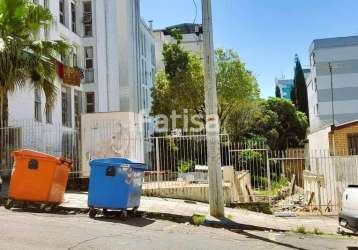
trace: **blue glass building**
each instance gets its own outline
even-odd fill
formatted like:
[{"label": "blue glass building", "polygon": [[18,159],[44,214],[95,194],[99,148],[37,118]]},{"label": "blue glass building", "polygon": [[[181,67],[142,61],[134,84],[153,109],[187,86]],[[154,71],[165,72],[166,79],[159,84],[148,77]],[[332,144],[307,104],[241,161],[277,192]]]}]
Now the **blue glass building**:
[{"label": "blue glass building", "polygon": [[291,100],[291,93],[293,86],[293,79],[279,79],[281,80],[276,79],[276,86],[278,86],[280,90],[281,94],[281,97],[288,100]]}]

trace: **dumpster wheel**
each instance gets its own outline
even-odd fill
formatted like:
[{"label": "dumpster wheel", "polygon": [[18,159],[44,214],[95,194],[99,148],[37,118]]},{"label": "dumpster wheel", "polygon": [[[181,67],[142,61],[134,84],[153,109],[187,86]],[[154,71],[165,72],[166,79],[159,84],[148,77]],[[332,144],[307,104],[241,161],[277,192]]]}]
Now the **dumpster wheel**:
[{"label": "dumpster wheel", "polygon": [[13,209],[14,203],[11,199],[10,199],[8,199],[5,205],[5,209],[10,210],[12,207]]},{"label": "dumpster wheel", "polygon": [[132,216],[133,217],[137,217],[139,215],[138,208],[139,207],[134,207],[132,210],[128,211],[131,217]]},{"label": "dumpster wheel", "polygon": [[92,208],[90,208],[89,211],[89,217],[91,218],[95,218],[97,213],[96,209]]},{"label": "dumpster wheel", "polygon": [[102,211],[102,215],[106,217],[107,215],[108,217],[109,213],[107,209],[103,209]]},{"label": "dumpster wheel", "polygon": [[50,213],[54,212],[57,206],[56,204],[49,204],[45,205],[43,209],[46,213]]},{"label": "dumpster wheel", "polygon": [[125,220],[124,221],[128,220],[128,211],[126,210],[122,210],[121,213],[121,217],[120,215],[121,220]]}]

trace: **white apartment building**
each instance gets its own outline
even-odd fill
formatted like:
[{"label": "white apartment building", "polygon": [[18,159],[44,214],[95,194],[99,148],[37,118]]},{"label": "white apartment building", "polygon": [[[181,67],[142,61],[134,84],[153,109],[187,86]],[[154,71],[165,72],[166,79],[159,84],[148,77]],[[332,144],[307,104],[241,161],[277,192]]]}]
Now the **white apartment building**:
[{"label": "white apartment building", "polygon": [[78,124],[80,113],[109,112],[133,112],[138,113],[144,108],[150,108],[150,89],[153,83],[153,76],[155,72],[154,38],[151,29],[140,18],[139,0],[35,0],[33,1],[48,8],[54,16],[54,22],[51,28],[40,33],[41,39],[55,40],[64,39],[74,47],[71,57],[61,60],[65,66],[76,67],[83,69],[84,77],[79,84],[65,84],[61,76],[56,77],[56,84],[58,88],[57,100],[52,112],[45,112],[45,95],[39,91],[29,88],[15,93],[9,97],[9,115],[11,120],[33,120],[40,123],[56,124],[61,123],[64,127],[75,128]]},{"label": "white apartment building", "polygon": [[[309,104],[309,111],[311,131],[333,124],[333,118],[336,125],[352,121],[358,119],[358,36],[352,36],[350,37],[340,37],[314,40],[310,48],[310,57],[311,73],[307,80],[307,85]],[[333,98],[333,106],[332,103],[332,96]],[[332,69],[330,71],[330,64]]]},{"label": "white apartment building", "polygon": [[156,30],[154,31],[155,41],[155,48],[156,66],[157,70],[164,70],[163,52],[163,48],[164,44],[169,43],[175,42],[175,39],[171,36],[171,32],[174,28],[180,30],[183,36],[182,44],[181,45],[184,49],[194,53],[203,59],[204,55],[203,38],[202,34],[203,32],[201,24],[184,23],[177,25],[171,26],[164,29]]},{"label": "white apartment building", "polygon": [[[142,96],[144,98],[137,99],[139,109],[142,115],[148,117],[152,107],[152,102],[151,91],[154,85],[156,72],[157,71],[156,66],[155,43],[155,40],[151,24],[149,26],[141,19],[140,26],[140,44],[139,77],[139,81],[140,86],[138,96]],[[150,136],[154,131],[154,124],[145,119],[144,127],[143,129],[144,133],[144,137]]]}]

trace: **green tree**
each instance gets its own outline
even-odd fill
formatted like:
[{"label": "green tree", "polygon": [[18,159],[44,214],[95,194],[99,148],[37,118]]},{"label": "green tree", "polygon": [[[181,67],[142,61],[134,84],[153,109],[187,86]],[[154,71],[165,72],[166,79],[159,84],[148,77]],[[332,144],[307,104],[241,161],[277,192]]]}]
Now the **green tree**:
[{"label": "green tree", "polygon": [[294,91],[296,108],[300,111],[306,114],[307,117],[309,117],[308,100],[307,88],[304,74],[298,55],[296,55],[295,58],[295,65],[294,86]]},{"label": "green tree", "polygon": [[280,89],[277,85],[275,91],[275,95],[277,98],[281,98],[281,96],[282,98]]},{"label": "green tree", "polygon": [[[169,117],[172,111],[182,112],[185,108],[189,115],[199,115],[203,122],[205,115],[204,92],[204,76],[202,62],[198,57],[180,47],[181,43],[181,36],[174,32],[176,39],[176,43],[166,44],[163,51],[165,70],[157,74],[155,86],[152,90],[153,105],[152,108],[152,115],[165,115]],[[252,73],[245,69],[245,65],[241,62],[237,53],[232,50],[226,50],[220,49],[216,51],[217,71],[217,82],[219,106],[219,117],[224,128],[226,121],[234,113],[247,103],[259,98],[259,90],[257,82]],[[183,125],[179,123],[178,126]]]},{"label": "green tree", "polygon": [[55,59],[61,55],[65,57],[69,49],[69,45],[62,41],[46,41],[37,39],[39,33],[41,29],[49,26],[53,19],[49,10],[28,0],[0,0],[0,118],[1,126],[7,126],[8,120],[8,94],[21,89],[27,84],[31,84],[32,87],[42,89],[46,97],[46,109],[51,109],[54,103],[57,91],[54,81],[56,74],[56,66]]},{"label": "green tree", "polygon": [[[156,78],[156,82],[152,90],[153,105],[152,106],[152,115],[165,115],[169,118],[173,111],[183,114],[184,110],[187,110],[189,116],[196,114],[203,116],[205,111],[204,102],[204,72],[202,64],[200,60],[197,56],[186,51],[181,48],[181,36],[175,31],[173,31],[173,37],[177,38],[176,43],[165,44],[163,51],[165,70],[157,73]],[[183,120],[178,120],[177,128],[183,126]]]},{"label": "green tree", "polygon": [[261,102],[262,111],[264,115],[259,118],[257,125],[259,126],[254,133],[261,134],[267,139],[268,143],[272,149],[280,149],[278,150],[286,149],[290,147],[298,147],[303,146],[307,133],[308,125],[308,121],[307,117],[304,113],[297,111],[291,102],[287,100],[279,98],[270,98],[266,101]]},{"label": "green tree", "polygon": [[250,140],[253,141],[260,141],[264,142],[273,150],[282,150],[291,147],[300,147],[304,144],[306,137],[308,125],[308,120],[305,114],[297,110],[290,101],[280,98],[270,98],[267,100],[261,100],[245,106],[240,110],[236,111],[228,121],[226,128],[229,135],[232,141],[237,142]]},{"label": "green tree", "polygon": [[239,55],[235,51],[231,50],[217,49],[215,53],[216,55],[217,80],[218,98],[218,114],[223,128],[226,128],[227,119],[228,119],[244,108],[250,106],[251,103],[259,99],[260,92],[257,81],[250,71],[247,70],[245,64],[240,59]]},{"label": "green tree", "polygon": [[297,102],[296,97],[296,90],[295,86],[293,86],[290,93],[291,101],[296,107],[296,100]]}]

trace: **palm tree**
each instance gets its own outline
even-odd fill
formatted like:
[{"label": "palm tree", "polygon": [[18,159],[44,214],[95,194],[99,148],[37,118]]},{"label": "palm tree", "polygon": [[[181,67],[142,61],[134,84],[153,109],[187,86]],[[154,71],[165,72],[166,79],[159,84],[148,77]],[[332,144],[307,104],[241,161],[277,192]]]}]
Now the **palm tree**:
[{"label": "palm tree", "polygon": [[4,127],[8,126],[8,94],[20,90],[29,84],[34,88],[42,89],[46,97],[46,110],[50,110],[54,103],[57,93],[57,89],[54,82],[56,74],[56,58],[66,55],[69,50],[70,46],[63,41],[49,41],[38,39],[41,29],[47,28],[51,25],[53,18],[49,10],[28,0],[0,0],[0,100],[0,127]]}]

